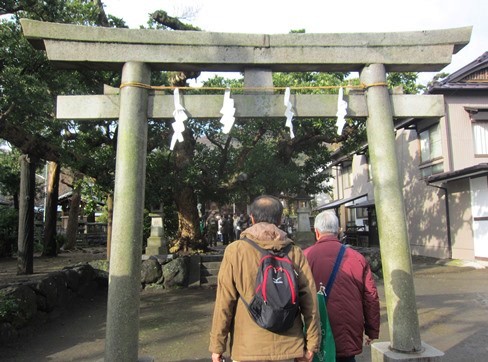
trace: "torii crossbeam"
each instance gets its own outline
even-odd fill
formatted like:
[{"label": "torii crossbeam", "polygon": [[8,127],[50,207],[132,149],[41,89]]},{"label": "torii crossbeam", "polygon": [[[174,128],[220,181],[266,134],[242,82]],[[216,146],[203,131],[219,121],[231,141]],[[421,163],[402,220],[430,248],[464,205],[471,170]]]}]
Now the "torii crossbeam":
[{"label": "torii crossbeam", "polygon": [[[364,96],[349,96],[350,116],[367,118],[367,131],[373,176],[390,335],[391,341],[386,347],[379,342],[372,360],[394,360],[387,354],[392,350],[404,355],[403,360],[438,360],[443,353],[432,352],[420,339],[410,252],[394,140],[393,117],[438,117],[443,115],[442,96],[390,96],[385,84],[387,72],[438,71],[450,63],[452,56],[469,42],[472,27],[428,31],[387,33],[311,34],[244,34],[178,31],[138,30],[91,27],[46,23],[23,19],[21,23],[26,37],[36,48],[46,50],[48,58],[58,67],[68,69],[89,68],[99,70],[122,69],[122,83],[149,83],[151,70],[233,71],[238,72],[260,69],[291,72],[318,71],[322,72],[359,71],[362,83],[378,85],[367,89]],[[136,361],[138,355],[139,299],[147,130],[147,118],[170,118],[172,109],[168,96],[150,95],[147,89],[129,86],[121,89],[120,95],[58,98],[58,117],[68,119],[119,118],[113,227],[107,319],[105,357],[106,361]],[[234,96],[239,117],[282,117],[281,97],[270,94]],[[335,117],[337,96],[297,96],[292,99],[298,117]],[[185,96],[185,104],[192,118],[220,116],[221,96]]]}]

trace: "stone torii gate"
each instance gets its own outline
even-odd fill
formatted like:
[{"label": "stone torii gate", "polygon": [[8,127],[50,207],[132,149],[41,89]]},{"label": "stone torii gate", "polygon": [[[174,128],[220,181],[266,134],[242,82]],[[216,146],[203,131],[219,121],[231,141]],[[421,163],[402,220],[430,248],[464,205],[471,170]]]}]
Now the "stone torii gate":
[{"label": "stone torii gate", "polygon": [[[375,343],[371,352],[374,361],[403,360],[439,360],[443,353],[421,342],[413,281],[413,275],[402,192],[396,156],[393,119],[415,117],[439,117],[443,115],[443,97],[434,95],[390,95],[386,86],[386,73],[392,71],[438,71],[451,62],[451,57],[470,41],[471,28],[395,33],[318,34],[286,34],[272,35],[118,29],[77,26],[21,20],[24,34],[34,47],[46,50],[48,58],[58,67],[66,69],[88,68],[100,70],[122,70],[122,83],[134,85],[121,88],[120,95],[75,96],[58,97],[57,117],[61,119],[119,119],[110,274],[108,300],[105,357],[106,361],[136,361],[138,357],[139,297],[147,133],[147,118],[172,119],[173,96],[156,94],[134,84],[149,84],[151,70],[206,71],[241,71],[253,85],[269,86],[271,71],[298,72],[306,71],[335,72],[359,71],[361,81],[368,86],[364,95],[348,95],[348,117],[365,117],[373,176],[384,278],[390,342]],[[283,96],[268,93],[233,95],[237,117],[260,117],[284,119]],[[337,95],[292,95],[291,100],[295,117],[335,117],[337,110]],[[221,118],[222,96],[210,95],[183,96],[185,109],[191,118]],[[268,80],[260,82],[261,76]]]}]

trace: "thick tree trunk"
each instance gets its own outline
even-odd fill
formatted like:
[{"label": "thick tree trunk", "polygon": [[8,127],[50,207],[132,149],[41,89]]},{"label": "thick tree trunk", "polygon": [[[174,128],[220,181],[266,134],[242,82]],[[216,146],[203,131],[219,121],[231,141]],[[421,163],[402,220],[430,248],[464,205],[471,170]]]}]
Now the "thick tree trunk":
[{"label": "thick tree trunk", "polygon": [[57,221],[57,207],[59,192],[60,168],[59,164],[55,162],[49,162],[46,198],[46,208],[45,213],[46,217],[44,226],[43,247],[43,256],[48,256],[52,257],[57,255],[56,229]]},{"label": "thick tree trunk", "polygon": [[[175,201],[178,211],[179,233],[179,237],[177,241],[179,244],[179,250],[187,251],[191,249],[203,249],[205,246],[201,238],[199,226],[199,221],[196,195],[192,186],[183,185],[175,191]],[[175,166],[177,175],[183,173],[193,157],[196,143],[190,130],[186,129],[183,134],[185,140],[181,143],[177,143],[175,150]]]},{"label": "thick tree trunk", "polygon": [[66,244],[64,248],[66,250],[71,250],[75,249],[79,223],[79,213],[81,197],[81,191],[78,186],[72,189],[72,196],[70,202],[70,206],[68,222],[67,231],[67,237]]},{"label": "thick tree trunk", "polygon": [[107,260],[110,260],[110,255],[111,239],[112,231],[113,211],[113,194],[109,193],[107,196],[106,202],[107,206]]},{"label": "thick tree trunk", "polygon": [[33,274],[33,260],[34,238],[34,210],[35,188],[35,172],[36,164],[34,159],[29,159],[28,155],[25,154],[20,157],[21,171],[20,194],[19,199],[19,219],[18,242],[17,275]]},{"label": "thick tree trunk", "polygon": [[201,249],[204,247],[199,228],[199,217],[198,219],[197,200],[193,188],[185,185],[183,188],[178,190],[175,196],[175,199],[178,212],[179,231],[180,235],[179,239],[180,245],[180,250],[187,251],[191,249]]}]

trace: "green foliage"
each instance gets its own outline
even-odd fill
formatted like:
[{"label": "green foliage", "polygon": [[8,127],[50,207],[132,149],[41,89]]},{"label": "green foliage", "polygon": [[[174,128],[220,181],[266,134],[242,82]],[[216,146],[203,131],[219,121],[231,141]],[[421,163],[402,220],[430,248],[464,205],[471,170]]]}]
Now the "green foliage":
[{"label": "green foliage", "polygon": [[60,234],[56,234],[56,243],[58,251],[66,244],[67,240],[67,239],[66,235]]},{"label": "green foliage", "polygon": [[19,306],[19,300],[11,295],[7,295],[2,291],[0,291],[0,321],[5,321],[9,316],[13,316],[18,315],[19,311],[20,311]]},{"label": "green foliage", "polygon": [[451,74],[444,72],[440,72],[442,73],[437,73],[433,78],[428,84],[427,87],[431,87],[444,80],[444,78],[448,77]]},{"label": "green foliage", "polygon": [[387,78],[388,87],[393,88],[401,85],[405,94],[418,94],[424,90],[425,90],[425,86],[417,83],[418,73],[410,72],[399,73],[397,72],[388,73]]},{"label": "green foliage", "polygon": [[39,242],[35,241],[34,244],[34,248],[33,246],[34,253],[41,253],[43,250],[43,246],[41,242]]},{"label": "green foliage", "polygon": [[[39,124],[47,120],[53,112],[53,105],[52,98],[46,90],[44,80],[38,77],[37,71],[45,64],[44,54],[34,50],[21,35],[19,24],[3,21],[1,25],[2,29],[0,37],[0,59],[2,59],[2,68],[0,72],[0,83],[2,86],[0,89],[0,112],[5,113],[10,107],[15,106],[14,110],[9,115],[10,122],[14,122],[27,131],[34,132],[38,130]],[[42,136],[46,135],[44,127],[41,127]]]},{"label": "green foliage", "polygon": [[[121,83],[119,72],[69,71],[55,70],[45,56],[45,52],[35,50],[22,35],[19,18],[29,18],[38,20],[85,25],[100,25],[103,21],[98,3],[90,0],[55,0],[45,2],[29,1],[10,2],[4,6],[15,14],[12,18],[2,21],[0,37],[0,85],[0,114],[4,115],[8,113],[6,127],[16,127],[34,138],[42,138],[55,147],[61,146],[60,162],[62,167],[67,167],[86,175],[96,176],[96,184],[92,181],[91,195],[87,198],[90,209],[99,199],[98,195],[103,191],[107,192],[113,189],[115,162],[116,134],[116,122],[99,120],[95,122],[68,122],[56,120],[53,115],[56,95],[88,94],[101,94],[105,84],[116,86]],[[7,176],[13,175],[16,170],[12,172],[1,172],[0,189],[9,187],[7,194],[12,194],[14,184],[18,188],[18,179],[6,180]],[[108,16],[108,26],[125,26],[124,22],[116,17]],[[0,160],[2,171],[8,166]],[[25,145],[13,144],[14,149]],[[22,6],[14,8],[15,3]],[[42,154],[43,150],[35,149]]]},{"label": "green foliage", "polygon": [[19,156],[20,156],[19,151],[13,150],[10,152],[4,152],[0,151],[0,194],[7,196],[12,196],[18,193],[18,190],[20,182],[20,169]]},{"label": "green foliage", "polygon": [[[8,123],[35,137],[40,137],[54,145],[60,145],[66,150],[62,154],[62,163],[82,172],[108,176],[111,173],[93,169],[100,165],[113,166],[114,151],[111,155],[112,162],[107,162],[108,157],[103,146],[107,144],[109,149],[113,146],[113,128],[110,123],[99,122],[96,126],[89,126],[72,122],[60,122],[54,118],[54,103],[56,95],[102,93],[104,84],[115,85],[120,83],[120,74],[111,72],[75,71],[55,71],[45,57],[45,52],[35,50],[22,35],[18,19],[22,17],[46,21],[87,25],[95,25],[99,20],[99,9],[95,2],[75,0],[59,0],[46,2],[26,2],[12,19],[2,21],[2,31],[0,35],[0,58],[2,59],[0,71],[0,114],[6,114],[8,109]],[[92,156],[88,161],[86,155]],[[108,128],[111,132],[104,132]]]},{"label": "green foliage", "polygon": [[[338,72],[332,73],[308,72],[302,72],[300,73],[273,73],[273,82],[275,87],[312,87],[309,89],[297,89],[292,91],[296,94],[338,94],[338,86],[344,86],[346,82],[346,78],[350,73],[342,73]],[[314,87],[332,87],[328,89],[311,88]]]},{"label": "green foliage", "polygon": [[81,191],[82,199],[84,202],[84,212],[86,215],[94,213],[99,211],[104,203],[105,203],[106,193],[101,187],[100,183],[95,183],[94,180],[86,177],[81,180]]},{"label": "green foliage", "polygon": [[0,204],[0,257],[4,257],[9,256],[15,251],[16,251],[18,230],[18,211],[11,207],[1,206]]},{"label": "green foliage", "polygon": [[[20,0],[16,2],[23,4],[19,11],[15,11],[15,15],[20,18],[25,17],[37,20],[51,22],[71,23],[81,25],[96,25],[99,20],[99,9],[97,3],[91,0],[61,0],[39,1]],[[15,7],[10,7],[11,11]]]}]

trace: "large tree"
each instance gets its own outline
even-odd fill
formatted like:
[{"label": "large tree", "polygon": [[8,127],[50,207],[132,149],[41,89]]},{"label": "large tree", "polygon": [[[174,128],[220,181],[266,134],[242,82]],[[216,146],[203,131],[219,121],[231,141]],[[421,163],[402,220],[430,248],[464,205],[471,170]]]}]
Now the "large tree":
[{"label": "large tree", "polygon": [[[221,204],[235,203],[244,205],[260,193],[295,195],[302,191],[312,194],[324,190],[325,170],[330,158],[328,145],[340,143],[357,147],[364,139],[364,122],[351,119],[341,135],[336,135],[335,119],[303,119],[294,121],[296,138],[292,139],[284,126],[284,116],[282,121],[261,119],[238,120],[229,135],[221,134],[219,120],[188,120],[183,142],[170,151],[169,146],[172,134],[171,121],[164,122],[149,120],[146,208],[163,203],[169,223],[173,210],[176,216],[175,250],[201,249],[205,247],[198,225],[197,203],[217,202]],[[7,56],[0,64],[1,83],[6,85],[0,105],[0,137],[6,139],[26,153],[42,151],[38,158],[59,162],[83,174],[91,175],[97,184],[106,185],[105,191],[110,192],[113,179],[116,123],[102,121],[81,123],[56,121],[53,116],[54,97],[59,94],[83,94],[102,93],[103,84],[120,85],[120,74],[105,72],[96,73],[53,71],[42,53],[34,51],[22,38],[17,20],[6,23],[9,31],[0,38],[8,44],[0,50]],[[17,16],[27,16],[42,20],[106,26],[123,26],[123,21],[105,16],[101,1],[68,1],[34,2],[26,1],[9,1],[4,7],[17,5]],[[310,86],[338,86],[346,83],[346,73],[312,73],[278,73],[273,76],[275,86],[303,85]],[[200,30],[168,15],[162,10],[151,15],[151,25],[155,31],[184,30]],[[198,73],[170,72],[153,72],[151,84],[162,85],[185,86],[188,79],[196,77]],[[242,87],[242,80],[228,80],[216,77],[206,82],[206,86],[222,86]],[[32,149],[27,146],[35,142],[43,142]],[[411,77],[396,77],[410,83]],[[15,54],[20,54],[21,61],[15,63]],[[22,86],[15,89],[17,82]]]},{"label": "large tree", "polygon": [[[4,3],[0,9],[1,14],[12,14],[11,18],[3,20],[1,24],[2,30],[0,37],[0,94],[0,137],[8,141],[11,145],[30,157],[63,165],[82,172],[92,172],[92,176],[110,175],[110,172],[101,172],[93,167],[97,152],[104,144],[113,147],[114,141],[112,136],[115,131],[105,132],[108,122],[100,122],[84,130],[79,124],[59,122],[54,117],[55,96],[62,94],[85,93],[101,93],[105,83],[117,83],[120,74],[107,72],[60,72],[53,69],[42,52],[34,50],[22,35],[18,19],[22,17],[31,18],[39,20],[102,26],[124,26],[123,22],[116,18],[105,16],[101,1],[65,0],[55,0],[47,2],[27,1],[9,1]],[[55,222],[47,222],[49,230],[45,230],[44,255],[56,255]],[[51,215],[47,215],[48,220],[55,220],[57,199],[47,201]],[[83,152],[78,149],[85,147],[86,139],[94,147],[94,152]],[[83,138],[79,136],[83,132],[91,134]],[[53,190],[59,186],[54,184],[47,187]],[[56,198],[56,193],[49,193],[52,197]],[[106,163],[104,158],[105,165],[110,166],[113,162]],[[59,179],[53,176],[53,182]],[[105,155],[103,148],[100,154]]]}]

